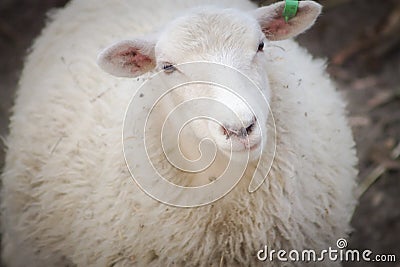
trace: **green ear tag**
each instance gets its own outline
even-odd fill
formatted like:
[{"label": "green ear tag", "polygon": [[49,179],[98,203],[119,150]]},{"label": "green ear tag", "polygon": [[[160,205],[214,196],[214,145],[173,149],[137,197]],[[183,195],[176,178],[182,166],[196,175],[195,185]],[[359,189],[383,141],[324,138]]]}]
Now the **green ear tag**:
[{"label": "green ear tag", "polygon": [[286,22],[288,22],[288,20],[292,18],[296,15],[299,3],[298,4],[298,0],[285,0],[285,6],[283,11],[283,15]]}]

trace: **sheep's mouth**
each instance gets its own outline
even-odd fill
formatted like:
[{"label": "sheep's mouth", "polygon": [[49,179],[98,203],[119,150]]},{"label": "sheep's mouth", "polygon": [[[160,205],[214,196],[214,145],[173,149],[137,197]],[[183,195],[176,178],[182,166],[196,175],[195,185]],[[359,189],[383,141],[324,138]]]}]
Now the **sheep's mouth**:
[{"label": "sheep's mouth", "polygon": [[254,144],[253,144],[249,147],[243,147],[245,148],[241,151],[244,152],[251,152],[251,153],[259,149],[261,143],[256,143]]},{"label": "sheep's mouth", "polygon": [[259,143],[252,144],[251,146],[248,146],[244,144],[243,143],[242,148],[238,149],[233,149],[235,150],[229,149],[223,149],[227,151],[225,152],[240,153],[252,153],[259,149],[261,145],[261,142],[257,142]]},{"label": "sheep's mouth", "polygon": [[257,144],[254,144],[248,148],[249,151],[253,151],[259,148],[260,147],[260,143],[255,143]]}]

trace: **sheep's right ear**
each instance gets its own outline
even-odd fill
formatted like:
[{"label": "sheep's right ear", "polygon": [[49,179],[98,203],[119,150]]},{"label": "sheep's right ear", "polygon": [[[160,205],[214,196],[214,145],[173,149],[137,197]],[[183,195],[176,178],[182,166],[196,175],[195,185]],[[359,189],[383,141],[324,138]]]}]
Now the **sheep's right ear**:
[{"label": "sheep's right ear", "polygon": [[135,39],[133,40],[121,41],[103,50],[98,56],[97,63],[104,71],[119,77],[136,77],[154,69],[156,65],[155,52],[154,53],[155,42],[143,39]]}]

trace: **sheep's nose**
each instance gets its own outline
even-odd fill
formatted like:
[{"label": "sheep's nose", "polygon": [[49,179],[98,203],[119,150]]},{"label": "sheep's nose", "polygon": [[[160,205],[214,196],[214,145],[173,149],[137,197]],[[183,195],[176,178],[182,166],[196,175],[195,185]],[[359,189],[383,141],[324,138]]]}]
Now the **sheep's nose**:
[{"label": "sheep's nose", "polygon": [[[248,134],[249,136],[253,130],[255,126],[256,120],[255,116],[251,121],[246,124],[244,124],[239,127],[230,126],[226,125],[227,126],[222,126],[223,133],[226,137],[227,139],[233,136],[240,138],[247,138]],[[243,127],[241,126],[246,125]]]}]

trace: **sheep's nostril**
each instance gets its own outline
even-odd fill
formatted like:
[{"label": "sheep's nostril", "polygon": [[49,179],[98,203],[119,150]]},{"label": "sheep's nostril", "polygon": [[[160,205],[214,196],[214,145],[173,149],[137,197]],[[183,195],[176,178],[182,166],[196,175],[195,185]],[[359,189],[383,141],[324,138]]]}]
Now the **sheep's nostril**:
[{"label": "sheep's nostril", "polygon": [[246,128],[242,128],[238,130],[229,129],[225,127],[221,126],[221,129],[224,136],[228,139],[232,136],[243,137],[243,136],[247,136]]},{"label": "sheep's nostril", "polygon": [[254,128],[255,122],[254,122],[248,126],[245,130],[247,135],[248,135],[252,132]]},{"label": "sheep's nostril", "polygon": [[229,139],[230,135],[231,137],[232,132],[228,130],[228,129],[223,126],[221,126],[221,130],[224,136],[226,136],[226,139]]},{"label": "sheep's nostril", "polygon": [[254,129],[255,125],[257,121],[256,117],[254,115],[251,122],[246,128],[246,132],[248,136]]}]

